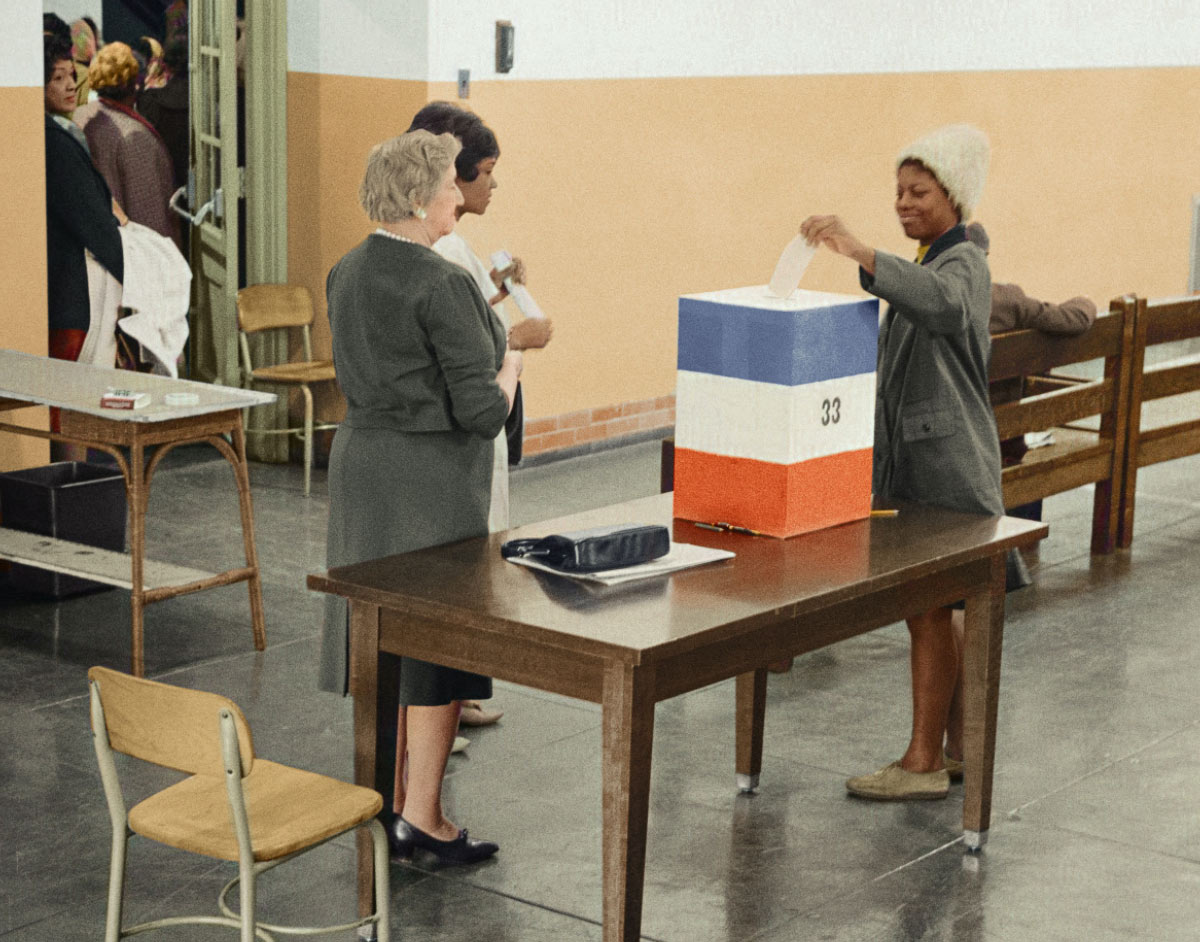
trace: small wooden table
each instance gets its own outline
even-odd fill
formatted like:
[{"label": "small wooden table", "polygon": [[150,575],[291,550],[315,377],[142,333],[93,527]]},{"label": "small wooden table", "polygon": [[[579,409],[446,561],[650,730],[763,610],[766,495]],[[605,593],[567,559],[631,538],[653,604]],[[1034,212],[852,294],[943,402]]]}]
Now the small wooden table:
[{"label": "small wooden table", "polygon": [[[131,672],[137,676],[144,674],[143,607],[153,602],[240,581],[248,581],[254,643],[257,650],[265,649],[265,631],[242,420],[243,409],[273,401],[276,395],[89,365],[0,349],[0,413],[36,404],[60,408],[60,431],[56,433],[0,421],[0,431],[82,444],[112,455],[125,478],[128,507],[130,555],[0,528],[0,558],[63,572],[132,590]],[[145,559],[145,517],[151,479],[159,462],[172,448],[190,442],[209,442],[231,463],[238,492],[246,566],[215,574]],[[151,403],[135,411],[100,408],[100,396],[111,386],[150,394]],[[168,405],[165,398],[170,393],[193,393],[198,401],[185,405]],[[128,448],[128,461],[119,447]]]},{"label": "small wooden table", "polygon": [[[669,493],[481,538],[340,568],[308,577],[309,588],[345,596],[351,605],[351,691],[354,697],[356,781],[389,792],[393,772],[396,687],[395,655],[407,655],[602,704],[603,746],[603,938],[608,942],[633,942],[640,934],[655,702],[736,676],[736,769],[739,788],[756,788],[761,770],[767,663],[813,650],[957,600],[966,599],[964,831],[968,847],[982,847],[989,825],[1005,587],[1005,554],[1012,547],[1032,545],[1049,532],[1045,524],[902,505],[898,517],[865,520],[786,540],[716,533],[674,520],[674,540],[735,550],[736,558],[642,582],[596,590],[502,561],[498,548],[503,540],[623,522],[672,523]],[[370,907],[371,858],[360,843],[360,902]]]}]

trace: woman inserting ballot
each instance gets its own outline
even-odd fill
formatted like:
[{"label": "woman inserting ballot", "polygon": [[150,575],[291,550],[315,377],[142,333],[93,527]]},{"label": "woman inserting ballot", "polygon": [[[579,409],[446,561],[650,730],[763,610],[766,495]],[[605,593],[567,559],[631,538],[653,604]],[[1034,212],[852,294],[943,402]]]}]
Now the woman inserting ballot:
[{"label": "woman inserting ballot", "polygon": [[[986,255],[966,238],[964,225],[981,196],[989,158],[989,144],[981,131],[963,124],[939,128],[909,146],[897,157],[895,210],[905,235],[918,243],[915,263],[864,245],[837,215],[810,216],[800,228],[810,244],[822,245],[859,263],[861,287],[889,303],[879,334],[873,478],[875,500],[900,499],[993,516],[1003,514],[998,438],[988,395],[990,277]],[[953,780],[961,779],[963,726],[962,677],[963,624],[961,606],[936,609],[907,620],[911,639],[912,729],[904,756],[873,773],[848,779],[851,794],[874,800],[944,799]],[[1015,550],[1008,558],[1008,589],[1027,585],[1030,578]]]},{"label": "woman inserting ballot", "polygon": [[[333,440],[329,463],[330,512],[326,563],[335,567],[487,534],[494,442],[511,408],[523,362],[520,352],[506,352],[505,331],[466,271],[432,251],[433,242],[452,231],[462,196],[455,182],[455,159],[461,145],[452,135],[413,131],[373,148],[359,195],[365,211],[378,228],[334,265],[326,284],[336,373],[348,411]],[[494,855],[497,844],[473,839],[445,816],[440,792],[458,721],[459,701],[491,697],[490,678],[401,657],[394,798],[388,828],[394,854],[405,858],[420,848],[447,863],[469,863]],[[320,686],[346,691],[347,615],[345,601],[327,599]]]}]

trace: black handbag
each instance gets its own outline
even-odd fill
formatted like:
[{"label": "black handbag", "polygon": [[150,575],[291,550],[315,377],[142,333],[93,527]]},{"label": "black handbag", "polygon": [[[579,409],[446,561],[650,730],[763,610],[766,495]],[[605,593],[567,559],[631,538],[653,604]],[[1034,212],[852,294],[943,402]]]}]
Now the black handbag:
[{"label": "black handbag", "polygon": [[500,546],[503,558],[523,557],[533,559],[546,566],[566,572],[579,573],[595,572],[632,566],[651,561],[667,554],[670,549],[670,534],[666,526],[624,524],[533,538],[511,540]]},{"label": "black handbag", "polygon": [[520,464],[522,458],[524,421],[523,420],[523,397],[521,385],[518,381],[515,392],[513,404],[505,423],[505,432],[508,449],[508,466],[514,467]]}]

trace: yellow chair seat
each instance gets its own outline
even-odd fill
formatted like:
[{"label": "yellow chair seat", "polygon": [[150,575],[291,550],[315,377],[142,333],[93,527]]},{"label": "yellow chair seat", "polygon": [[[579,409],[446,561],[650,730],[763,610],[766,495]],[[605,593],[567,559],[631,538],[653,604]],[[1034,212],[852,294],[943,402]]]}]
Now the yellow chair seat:
[{"label": "yellow chair seat", "polygon": [[[378,792],[310,772],[255,758],[251,773],[242,780],[255,861],[277,860],[343,832],[351,825],[365,822],[379,813],[383,802]],[[224,778],[208,775],[194,775],[155,794],[130,809],[128,823],[135,833],[173,847],[219,859],[237,862],[239,854]]]},{"label": "yellow chair seat", "polygon": [[300,361],[256,368],[251,373],[255,380],[266,383],[288,383],[292,384],[311,383],[336,380],[336,374],[332,361]]}]

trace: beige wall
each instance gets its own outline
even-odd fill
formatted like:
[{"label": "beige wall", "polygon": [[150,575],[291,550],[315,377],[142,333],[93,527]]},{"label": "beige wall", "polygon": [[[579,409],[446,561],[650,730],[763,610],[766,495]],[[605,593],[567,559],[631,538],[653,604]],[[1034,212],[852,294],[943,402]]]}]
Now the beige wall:
[{"label": "beige wall", "polygon": [[[43,89],[39,87],[4,87],[0,89],[0,127],[5,128],[4,142],[0,144],[4,167],[3,224],[0,229],[0,347],[44,356],[47,348],[46,247],[44,169]],[[44,464],[48,459],[48,447],[44,440],[0,433],[0,471]],[[0,414],[0,420],[46,428],[46,410],[30,409]]]},{"label": "beige wall", "polygon": [[[892,208],[893,156],[918,134],[940,124],[966,120],[983,128],[993,140],[992,171],[977,216],[991,232],[993,277],[1021,283],[1030,293],[1055,298],[1086,292],[1101,301],[1128,290],[1157,297],[1186,289],[1191,194],[1200,190],[1193,145],[1200,137],[1200,68],[1163,68],[833,76],[473,82],[468,102],[500,137],[499,189],[486,217],[467,217],[460,230],[481,256],[501,246],[526,259],[532,291],[557,323],[552,348],[528,357],[525,388],[530,419],[670,394],[674,388],[676,303],[679,294],[766,282],[779,252],[809,212],[839,212],[867,241],[907,256],[913,250],[898,230]],[[403,129],[420,103],[455,96],[454,85],[294,73],[289,78],[290,277],[310,285],[320,298],[329,266],[369,230],[354,196],[368,146]],[[820,252],[804,287],[858,293],[856,270],[844,260]]]}]

